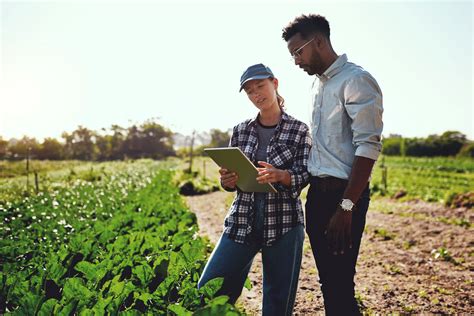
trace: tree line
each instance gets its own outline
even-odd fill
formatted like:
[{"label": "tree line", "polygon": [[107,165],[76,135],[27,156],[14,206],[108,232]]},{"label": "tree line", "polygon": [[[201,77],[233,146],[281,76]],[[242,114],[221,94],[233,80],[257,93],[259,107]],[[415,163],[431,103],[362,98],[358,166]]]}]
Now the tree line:
[{"label": "tree line", "polygon": [[399,135],[391,135],[383,139],[383,146],[382,153],[386,155],[405,156],[426,157],[443,156],[474,157],[474,143],[468,140],[466,136],[460,132],[456,131],[447,131],[440,135],[431,135],[425,138],[406,138]]},{"label": "tree line", "polygon": [[[46,138],[41,142],[34,138],[26,136],[20,139],[4,140],[0,135],[0,160],[21,160],[28,156],[32,159],[45,160],[68,160],[101,161],[146,158],[159,159],[177,155],[174,139],[175,133],[153,120],[148,120],[139,125],[135,124],[127,128],[116,125],[112,125],[110,129],[103,128],[98,132],[82,126],[71,132],[62,132],[61,139],[51,138]],[[228,132],[224,132],[214,128],[210,132],[210,147],[227,146],[230,136]]]},{"label": "tree line", "polygon": [[[4,140],[0,135],[0,160],[22,160],[28,155],[31,159],[46,160],[71,160],[101,161],[145,158],[160,159],[172,156],[187,156],[191,149],[189,143],[194,143],[191,141],[177,149],[175,145],[175,133],[154,120],[148,120],[139,125],[135,124],[127,128],[117,125],[113,125],[108,129],[103,128],[99,132],[80,126],[74,131],[62,133],[60,140],[53,138],[46,138],[41,142],[33,138],[26,136],[18,140],[14,139]],[[466,135],[456,131],[447,131],[440,135],[431,135],[425,138],[407,138],[400,135],[393,135],[383,138],[383,146],[382,153],[386,155],[427,157],[446,156],[474,157],[474,142],[467,139]],[[211,129],[206,140],[200,135],[192,136],[200,140],[200,145],[195,145],[194,153],[201,156],[203,147],[224,147],[229,144],[230,132],[217,129]]]}]

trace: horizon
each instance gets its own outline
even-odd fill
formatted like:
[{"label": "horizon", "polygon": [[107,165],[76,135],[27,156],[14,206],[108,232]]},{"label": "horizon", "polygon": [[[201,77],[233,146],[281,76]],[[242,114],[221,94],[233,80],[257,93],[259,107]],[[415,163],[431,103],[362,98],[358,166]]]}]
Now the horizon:
[{"label": "horizon", "polygon": [[[49,137],[60,139],[63,132],[71,132],[80,126],[96,131],[115,125],[125,126],[138,125],[151,118],[172,131],[188,136],[195,130],[201,134],[214,128],[226,131],[257,112],[245,95],[237,92],[240,75],[249,65],[261,62],[270,66],[280,83],[279,91],[286,101],[288,113],[308,124],[310,109],[310,90],[313,79],[293,64],[281,35],[281,29],[296,16],[305,13],[317,13],[327,17],[331,27],[331,42],[338,55],[347,53],[349,60],[368,70],[378,82],[384,95],[384,135],[397,134],[407,138],[422,138],[452,130],[461,132],[470,140],[474,139],[474,118],[472,90],[472,40],[472,21],[473,3],[469,1],[433,1],[331,2],[323,1],[227,2],[223,4],[211,1],[186,2],[148,1],[101,1],[97,3],[75,0],[62,3],[41,1],[1,1],[0,136],[6,139],[28,137],[39,139]],[[259,21],[258,27],[246,21]]]},{"label": "horizon", "polygon": [[[77,126],[76,128],[68,131],[63,131],[59,136],[55,137],[51,136],[47,136],[42,138],[35,137],[30,135],[22,135],[18,137],[14,137],[6,138],[0,135],[0,139],[8,141],[19,141],[25,137],[37,140],[40,144],[47,138],[53,138],[61,142],[63,141],[62,133],[66,133],[70,134],[80,127],[86,128],[101,135],[111,135],[111,129],[107,128],[91,129],[86,126]],[[398,133],[382,134],[382,140],[385,138],[389,138],[395,136],[399,136],[403,138],[421,138],[421,139],[436,135],[436,136],[440,136],[446,132],[453,131],[460,132],[456,130],[447,130],[440,133],[435,133],[424,136],[408,136]],[[188,134],[184,134],[178,131],[174,131],[167,126],[162,124],[158,121],[155,121],[156,123],[161,125],[165,128],[171,131],[173,135],[179,135],[188,138],[192,136],[192,133]],[[118,125],[123,128],[126,129],[134,125],[138,127],[146,121],[148,121],[149,119],[142,122],[136,122],[126,126],[122,126],[118,124],[110,124],[113,125]],[[205,135],[209,135],[211,130],[215,128],[211,128],[208,130],[196,131],[196,135],[202,136]],[[228,132],[231,136],[232,128],[225,130],[217,129],[223,132]],[[473,142],[474,140],[470,138],[465,134],[461,132],[465,136],[469,142]]]}]

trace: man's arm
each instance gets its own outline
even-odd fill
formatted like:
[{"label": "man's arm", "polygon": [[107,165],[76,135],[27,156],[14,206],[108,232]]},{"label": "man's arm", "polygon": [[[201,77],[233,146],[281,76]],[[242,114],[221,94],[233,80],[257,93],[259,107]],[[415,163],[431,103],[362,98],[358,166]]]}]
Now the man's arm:
[{"label": "man's arm", "polygon": [[[344,89],[345,106],[347,113],[351,119],[351,129],[353,133],[353,143],[356,149],[355,156],[349,177],[349,182],[343,194],[343,199],[349,199],[355,204],[359,199],[368,182],[373,166],[381,151],[381,135],[383,126],[382,117],[383,110],[382,101],[382,94],[380,88],[374,78],[367,73],[364,73],[349,80]],[[336,254],[343,254],[346,249],[352,247],[351,233],[352,227],[352,213],[357,211],[356,207],[351,211],[346,211],[338,204],[336,212],[331,219],[327,228],[328,242],[331,250]]]},{"label": "man's arm", "polygon": [[[330,220],[327,230],[329,246],[335,255],[340,254],[344,254],[344,251],[352,247],[351,229],[352,227],[352,216],[353,212],[357,212],[357,208],[353,207],[352,211],[346,211],[338,204],[336,212]],[[343,197],[345,199],[349,199],[355,203],[358,201],[362,193],[366,187],[375,161],[365,157],[357,156],[355,157],[348,184],[344,192]]]},{"label": "man's arm", "polygon": [[362,193],[366,187],[375,161],[369,158],[358,156],[356,156],[353,164],[348,184],[343,195],[343,199],[349,199],[355,203],[358,201]]}]

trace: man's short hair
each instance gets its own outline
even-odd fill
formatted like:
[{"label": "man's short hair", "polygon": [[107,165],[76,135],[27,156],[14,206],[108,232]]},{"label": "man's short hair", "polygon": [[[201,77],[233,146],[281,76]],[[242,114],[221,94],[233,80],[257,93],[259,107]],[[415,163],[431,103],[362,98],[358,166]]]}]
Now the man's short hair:
[{"label": "man's short hair", "polygon": [[314,14],[310,14],[306,15],[302,15],[297,17],[284,28],[283,31],[282,36],[285,41],[287,41],[296,34],[299,33],[301,34],[303,38],[308,39],[316,33],[321,34],[329,40],[330,38],[330,30],[329,23],[324,16]]}]

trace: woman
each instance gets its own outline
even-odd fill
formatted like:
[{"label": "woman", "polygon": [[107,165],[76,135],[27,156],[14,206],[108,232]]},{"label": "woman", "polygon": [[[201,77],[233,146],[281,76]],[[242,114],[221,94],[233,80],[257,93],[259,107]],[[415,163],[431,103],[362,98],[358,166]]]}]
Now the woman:
[{"label": "woman", "polygon": [[277,93],[278,81],[269,68],[262,64],[257,64],[248,68],[241,77],[240,86],[259,111],[257,117],[245,121],[234,127],[230,146],[239,147],[258,168],[257,182],[262,183],[271,183],[278,193],[255,193],[243,192],[236,187],[238,175],[225,169],[219,169],[221,184],[225,190],[238,191],[224,223],[224,231],[203,271],[198,287],[217,277],[224,277],[224,282],[219,294],[230,296],[230,302],[234,303],[240,295],[255,255],[261,250],[263,266],[263,315],[292,315],[301,263],[304,234],[303,210],[299,195],[308,182],[307,161],[311,143],[307,126],[284,112],[284,99]]}]

